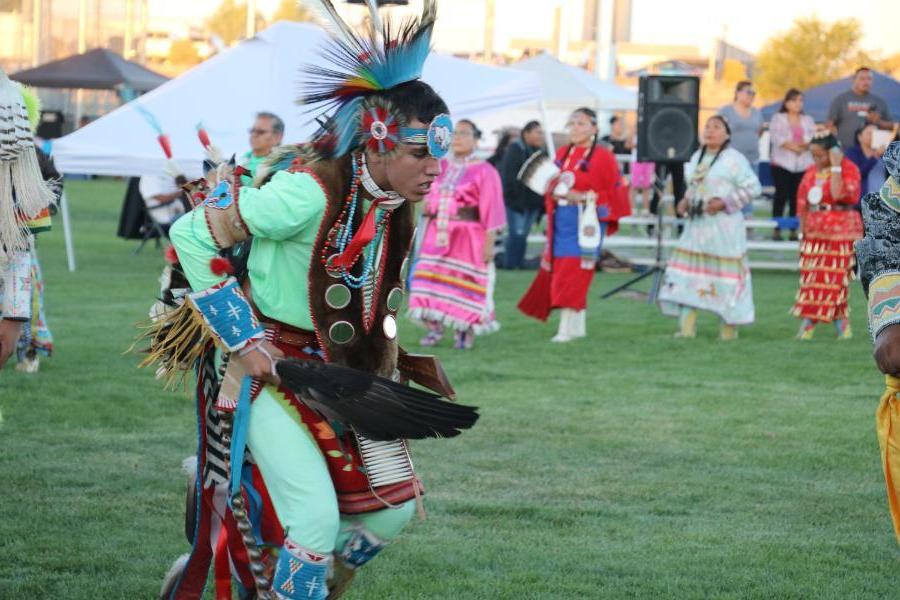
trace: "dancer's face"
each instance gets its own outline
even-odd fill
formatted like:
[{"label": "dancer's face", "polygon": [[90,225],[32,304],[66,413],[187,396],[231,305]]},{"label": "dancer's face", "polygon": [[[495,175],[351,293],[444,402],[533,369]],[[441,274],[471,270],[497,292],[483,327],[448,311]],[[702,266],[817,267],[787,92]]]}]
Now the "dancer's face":
[{"label": "dancer's face", "polygon": [[469,156],[475,150],[477,143],[475,132],[471,125],[466,122],[459,122],[455,128],[451,148],[455,156],[461,158]]},{"label": "dancer's face", "polygon": [[[439,160],[430,155],[427,146],[400,143],[394,156],[388,157],[367,150],[367,159],[372,177],[382,189],[396,192],[409,201],[414,202],[421,201],[428,193],[434,180],[441,172]],[[426,129],[429,125],[413,118],[409,123],[408,127]]]},{"label": "dancer's face", "polygon": [[588,143],[597,132],[597,127],[593,120],[587,115],[579,111],[575,111],[571,116],[567,124],[567,127],[570,143],[574,145],[584,145]]}]

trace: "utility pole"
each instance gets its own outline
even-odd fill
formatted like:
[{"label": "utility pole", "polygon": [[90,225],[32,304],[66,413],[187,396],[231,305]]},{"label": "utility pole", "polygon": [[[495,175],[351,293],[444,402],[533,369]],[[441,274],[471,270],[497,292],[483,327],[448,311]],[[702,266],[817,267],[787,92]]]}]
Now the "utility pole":
[{"label": "utility pole", "polygon": [[614,17],[614,0],[597,0],[596,15],[597,20],[596,27],[596,36],[595,75],[602,80],[609,80],[614,78],[614,54],[613,39]]},{"label": "utility pole", "polygon": [[494,36],[495,4],[495,0],[486,0],[485,28],[484,41],[484,61],[492,64],[494,56]]},{"label": "utility pole", "polygon": [[[86,50],[87,13],[88,6],[88,0],[80,0],[79,5],[78,36],[78,53],[83,54]],[[83,89],[80,88],[76,90],[76,102],[73,129],[79,129],[83,111]]]},{"label": "utility pole", "polygon": [[256,14],[256,0],[247,0],[246,34],[246,39],[249,39],[255,36]]},{"label": "utility pole", "polygon": [[128,60],[132,58],[134,54],[133,44],[134,0],[126,0],[126,9],[125,26],[123,40],[123,57]]},{"label": "utility pole", "polygon": [[40,64],[41,58],[42,20],[42,11],[41,0],[33,0],[32,5],[32,46],[31,51],[32,57],[32,66],[36,66]]}]

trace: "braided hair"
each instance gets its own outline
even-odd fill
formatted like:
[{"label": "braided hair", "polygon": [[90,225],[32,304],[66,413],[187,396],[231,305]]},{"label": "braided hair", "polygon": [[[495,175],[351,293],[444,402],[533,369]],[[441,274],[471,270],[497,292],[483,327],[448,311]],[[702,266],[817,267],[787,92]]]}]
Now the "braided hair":
[{"label": "braided hair", "polygon": [[[721,145],[709,166],[710,170],[721,154],[730,144],[731,132],[730,126],[726,118],[721,115],[714,115],[709,118],[707,122],[713,120],[719,121],[725,129],[728,137],[722,145]],[[706,143],[701,148],[701,152],[697,163],[698,165],[702,162],[707,150]]]},{"label": "braided hair", "polygon": [[[578,162],[578,167],[582,172],[586,172],[597,144],[598,138],[598,132],[595,131],[592,137],[589,150],[585,157]],[[595,111],[586,107],[581,107],[573,111],[572,115],[579,113],[587,117],[595,128],[597,125],[597,115]],[[575,146],[574,144],[569,144],[565,155],[561,161],[557,161],[557,166],[561,167],[566,162],[573,151]]]}]

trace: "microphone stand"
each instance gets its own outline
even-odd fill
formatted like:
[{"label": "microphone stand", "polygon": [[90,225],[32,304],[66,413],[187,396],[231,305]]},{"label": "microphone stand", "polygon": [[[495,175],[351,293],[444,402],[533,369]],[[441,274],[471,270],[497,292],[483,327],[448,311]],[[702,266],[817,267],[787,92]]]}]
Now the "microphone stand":
[{"label": "microphone stand", "polygon": [[659,293],[662,276],[665,270],[665,263],[663,259],[663,250],[662,237],[663,233],[664,195],[665,184],[668,174],[668,165],[662,163],[660,170],[660,176],[655,177],[654,186],[659,198],[657,206],[657,220],[655,233],[656,241],[654,264],[648,269],[622,284],[601,295],[601,299],[606,299],[633,286],[637,283],[649,277],[653,277],[650,290],[647,294],[648,303],[654,303]]}]

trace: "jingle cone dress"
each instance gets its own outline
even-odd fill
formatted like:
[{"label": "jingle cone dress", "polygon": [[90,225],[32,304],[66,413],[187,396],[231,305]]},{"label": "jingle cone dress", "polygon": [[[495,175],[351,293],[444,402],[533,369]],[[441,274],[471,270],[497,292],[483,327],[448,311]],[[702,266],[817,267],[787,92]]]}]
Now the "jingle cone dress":
[{"label": "jingle cone dress", "polygon": [[[860,187],[860,175],[856,166],[845,157],[841,164],[843,188],[841,198],[832,198],[830,182],[831,171],[818,172],[814,164],[805,173],[797,191],[798,214],[803,225],[803,239],[800,250],[800,287],[791,313],[799,318],[819,322],[830,322],[846,319],[849,313],[848,300],[848,286],[855,263],[853,244],[863,236],[862,220],[856,208],[859,201]],[[807,201],[811,190],[821,189],[821,201],[816,207]]]},{"label": "jingle cone dress", "polygon": [[427,221],[425,233],[414,268],[410,286],[409,317],[416,321],[435,321],[459,331],[473,330],[477,334],[491,333],[500,327],[493,315],[493,267],[484,261],[484,246],[489,232],[501,229],[506,223],[500,177],[494,167],[485,161],[446,160],[441,163],[442,171],[425,200],[424,214]]}]

